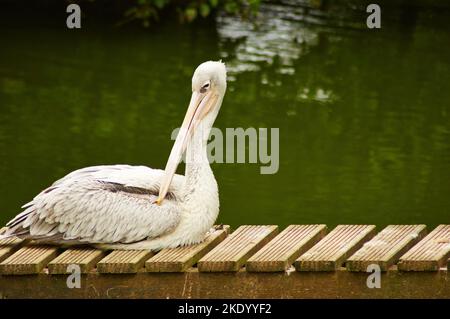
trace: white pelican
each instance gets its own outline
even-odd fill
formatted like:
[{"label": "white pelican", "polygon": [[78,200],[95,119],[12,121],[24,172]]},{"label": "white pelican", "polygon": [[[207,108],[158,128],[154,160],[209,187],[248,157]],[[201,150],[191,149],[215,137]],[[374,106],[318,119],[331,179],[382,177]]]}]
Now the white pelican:
[{"label": "white pelican", "polygon": [[[219,213],[218,187],[207,158],[207,139],[220,108],[226,89],[226,68],[222,62],[207,61],[198,66],[192,77],[192,96],[183,122],[170,154],[165,170],[154,169],[143,166],[115,165],[96,166],[80,169],[70,173],[40,193],[31,202],[21,207],[25,210],[19,214],[6,225],[8,229],[0,238],[15,236],[22,238],[53,244],[88,244],[107,249],[143,249],[156,250],[201,242],[214,223]],[[184,152],[186,152],[186,167],[184,176],[175,173]]]}]

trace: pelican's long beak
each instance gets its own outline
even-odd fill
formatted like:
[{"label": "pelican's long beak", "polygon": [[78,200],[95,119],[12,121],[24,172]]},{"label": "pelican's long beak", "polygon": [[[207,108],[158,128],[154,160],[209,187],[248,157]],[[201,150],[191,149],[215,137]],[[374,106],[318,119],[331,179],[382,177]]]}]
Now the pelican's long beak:
[{"label": "pelican's long beak", "polygon": [[172,149],[165,168],[165,173],[160,186],[158,198],[156,202],[159,206],[161,204],[167,193],[171,182],[182,156],[186,149],[188,140],[200,121],[211,109],[217,99],[216,98],[212,91],[203,94],[195,91],[192,94],[188,109]]}]

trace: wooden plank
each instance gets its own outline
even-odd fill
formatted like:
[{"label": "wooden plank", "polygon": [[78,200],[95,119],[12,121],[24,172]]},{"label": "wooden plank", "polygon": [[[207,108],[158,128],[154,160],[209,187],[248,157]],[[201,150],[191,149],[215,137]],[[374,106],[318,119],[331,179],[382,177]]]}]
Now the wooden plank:
[{"label": "wooden plank", "polygon": [[77,265],[80,267],[81,273],[86,273],[95,267],[96,263],[104,257],[107,252],[100,250],[88,247],[83,247],[79,248],[70,248],[65,251],[57,257],[48,264],[49,274],[64,274],[71,273],[67,271],[69,265]]},{"label": "wooden plank", "polygon": [[195,245],[166,249],[162,250],[150,259],[145,262],[145,267],[148,272],[182,272],[193,266],[200,259],[225,239],[230,230],[230,226],[226,225],[221,229],[217,229],[213,232],[209,234],[203,242]]},{"label": "wooden plank", "polygon": [[244,265],[248,258],[274,237],[278,231],[278,226],[271,225],[267,226],[263,225],[245,225],[240,227],[205,256],[198,261],[198,270],[201,272],[214,272],[237,271]]},{"label": "wooden plank", "polygon": [[278,272],[287,270],[291,266],[295,259],[305,252],[325,236],[327,227],[324,225],[290,225],[279,234],[247,261],[246,266],[246,270],[250,272]]},{"label": "wooden plank", "polygon": [[58,253],[58,248],[54,246],[38,245],[30,245],[24,247],[20,249],[5,260],[0,263],[0,274],[7,275],[15,275],[36,274],[41,272],[48,262],[56,257]]},{"label": "wooden plank", "polygon": [[97,265],[97,271],[101,273],[137,273],[144,265],[145,261],[154,255],[154,253],[150,251],[144,250],[115,250],[101,260]]},{"label": "wooden plank", "polygon": [[363,243],[371,239],[375,234],[375,225],[339,225],[334,229],[314,246],[304,254],[297,259],[294,264],[295,268],[299,271],[334,271],[340,268],[344,263],[346,258],[351,255],[363,245]]},{"label": "wooden plank", "polygon": [[345,263],[347,270],[352,271],[361,271],[366,272],[369,265],[376,264],[380,267],[381,271],[387,271],[390,266],[394,265],[403,254],[426,235],[426,225],[389,225],[368,242],[365,243],[362,248],[353,254]]},{"label": "wooden plank", "polygon": [[[12,238],[0,239],[0,262],[4,260],[11,255],[20,248],[21,244],[23,241],[20,239],[16,237],[10,237]],[[4,234],[8,228],[7,227],[4,227],[0,228],[0,235]]]},{"label": "wooden plank", "polygon": [[446,263],[450,255],[450,225],[439,225],[423,239],[401,257],[398,264],[399,270],[406,271],[436,271],[445,266]]},{"label": "wooden plank", "polygon": [[14,237],[10,238],[0,240],[0,262],[4,260],[11,255],[20,248],[22,241],[21,239]]}]

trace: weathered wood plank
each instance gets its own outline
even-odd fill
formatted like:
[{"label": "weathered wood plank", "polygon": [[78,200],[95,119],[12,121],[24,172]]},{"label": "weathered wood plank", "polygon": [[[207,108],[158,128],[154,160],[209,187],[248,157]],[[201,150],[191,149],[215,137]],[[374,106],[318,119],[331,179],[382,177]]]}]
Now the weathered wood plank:
[{"label": "weathered wood plank", "polygon": [[450,255],[450,225],[439,225],[423,239],[403,255],[400,259],[398,265],[399,270],[406,271],[436,271],[445,266],[446,263]]},{"label": "weathered wood plank", "polygon": [[101,250],[96,249],[87,247],[83,247],[79,248],[70,248],[66,250],[48,264],[48,269],[50,274],[66,274],[71,272],[68,272],[68,265],[79,265],[81,273],[86,273],[95,267],[96,263],[102,259],[105,256],[106,252]]},{"label": "weathered wood plank", "polygon": [[324,225],[290,225],[285,229],[254,255],[248,259],[246,266],[246,270],[250,272],[273,272],[284,271],[290,267],[296,258],[309,249],[321,239],[325,236],[327,227]]},{"label": "weathered wood plank", "polygon": [[49,261],[53,259],[57,256],[58,252],[58,248],[53,246],[39,245],[31,245],[23,247],[16,252],[0,263],[0,274],[7,275],[15,275],[36,274],[42,271]]},{"label": "weathered wood plank", "polygon": [[380,267],[381,271],[387,271],[392,265],[398,261],[399,257],[425,236],[426,232],[426,225],[389,225],[369,241],[365,243],[361,249],[360,249],[347,259],[345,265],[348,271],[361,271],[366,272],[369,265],[376,264]]},{"label": "weathered wood plank", "polygon": [[135,273],[143,267],[146,260],[147,260],[155,254],[151,251],[143,250],[115,250],[98,262],[97,267],[97,271],[101,273]]},{"label": "weathered wood plank", "polygon": [[255,225],[244,225],[246,226],[241,226],[205,256],[198,261],[198,270],[201,272],[216,272],[237,271],[244,265],[248,258],[274,237],[278,231],[278,226],[270,225],[271,226]]},{"label": "weathered wood plank", "polygon": [[230,229],[229,225],[224,225],[221,229],[217,229],[213,232],[211,232],[203,242],[196,245],[168,249],[164,249],[145,262],[145,267],[148,272],[183,272],[198,262],[198,260],[204,256],[221,242],[225,239]]},{"label": "weathered wood plank", "polygon": [[[195,267],[186,272],[178,273],[150,273],[141,271],[136,274],[126,275],[100,274],[96,272],[91,272],[81,277],[81,288],[67,289],[66,279],[59,276],[46,275],[42,274],[33,276],[0,276],[0,297],[5,298],[80,298],[91,299],[132,298],[190,299],[203,298],[207,299],[216,298],[258,298],[262,299],[283,298],[325,298],[329,299],[350,298],[406,298],[410,299],[421,298],[437,298],[450,299],[450,281],[446,271],[434,272],[402,272],[393,270],[381,273],[382,289],[368,289],[366,284],[367,274],[349,272],[342,268],[335,272],[293,272],[288,276],[281,272],[257,273],[244,271],[224,273],[199,273]],[[201,318],[201,315],[194,315],[193,318]],[[167,314],[168,318],[175,317]]]},{"label": "weathered wood plank", "polygon": [[21,239],[14,237],[10,238],[0,240],[0,262],[4,260],[11,255],[20,248],[22,241]]},{"label": "weathered wood plank", "polygon": [[346,258],[351,255],[363,245],[363,243],[371,239],[375,234],[375,225],[339,225],[334,229],[314,246],[295,261],[294,266],[299,271],[334,271],[341,267],[345,261]]}]

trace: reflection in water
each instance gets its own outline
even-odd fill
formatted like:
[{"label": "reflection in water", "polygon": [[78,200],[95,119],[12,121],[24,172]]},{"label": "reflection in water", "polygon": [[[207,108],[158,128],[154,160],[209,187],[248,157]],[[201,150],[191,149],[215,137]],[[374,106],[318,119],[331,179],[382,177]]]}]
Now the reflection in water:
[{"label": "reflection in water", "polygon": [[336,20],[331,9],[269,5],[265,5],[256,25],[221,15],[215,23],[217,30],[203,25],[177,26],[170,24],[159,26],[157,31],[119,29],[112,31],[86,27],[81,33],[68,33],[65,29],[35,26],[16,28],[7,25],[0,28],[0,35],[6,45],[0,52],[0,203],[3,210],[0,217],[2,223],[17,213],[19,207],[51,182],[74,169],[89,165],[127,163],[163,167],[171,148],[170,133],[181,123],[190,93],[190,77],[196,65],[205,60],[222,58],[230,68],[229,88],[216,127],[280,127],[280,170],[276,175],[259,175],[260,164],[213,164],[221,195],[221,213],[219,222],[231,224],[262,224],[325,223],[331,226],[340,223],[373,223],[381,226],[390,223],[448,223],[450,202],[450,120],[449,91],[445,88],[450,79],[448,28],[442,21],[449,21],[444,13],[415,13],[413,22],[396,21],[378,33],[359,28],[353,20]]},{"label": "reflection in water", "polygon": [[[305,9],[299,6],[295,7],[291,6],[272,4],[262,4],[256,21],[243,20],[238,17],[222,14],[217,18],[218,30],[221,48],[221,56],[228,61],[229,74],[247,71],[260,71],[262,62],[273,65],[275,58],[280,65],[277,72],[290,75],[294,74],[293,64],[302,54],[306,53],[309,47],[316,44],[318,35],[316,31],[310,28],[299,28],[298,22],[305,18]],[[233,75],[230,80],[234,80]]]},{"label": "reflection in water", "polygon": [[[293,75],[295,71],[293,65],[301,56],[308,53],[311,47],[317,45],[321,31],[333,28],[362,28],[363,24],[354,20],[349,20],[349,17],[361,12],[357,10],[342,10],[347,8],[340,6],[330,7],[327,1],[316,1],[303,0],[299,1],[280,1],[280,3],[262,3],[256,21],[243,20],[238,17],[224,14],[219,15],[217,19],[218,31],[220,40],[221,56],[228,61],[229,74],[250,71],[261,71],[261,63],[273,64],[276,59],[279,64],[277,71],[282,74]],[[332,41],[336,41],[340,38],[335,36]],[[231,76],[231,80],[235,79]]]}]

